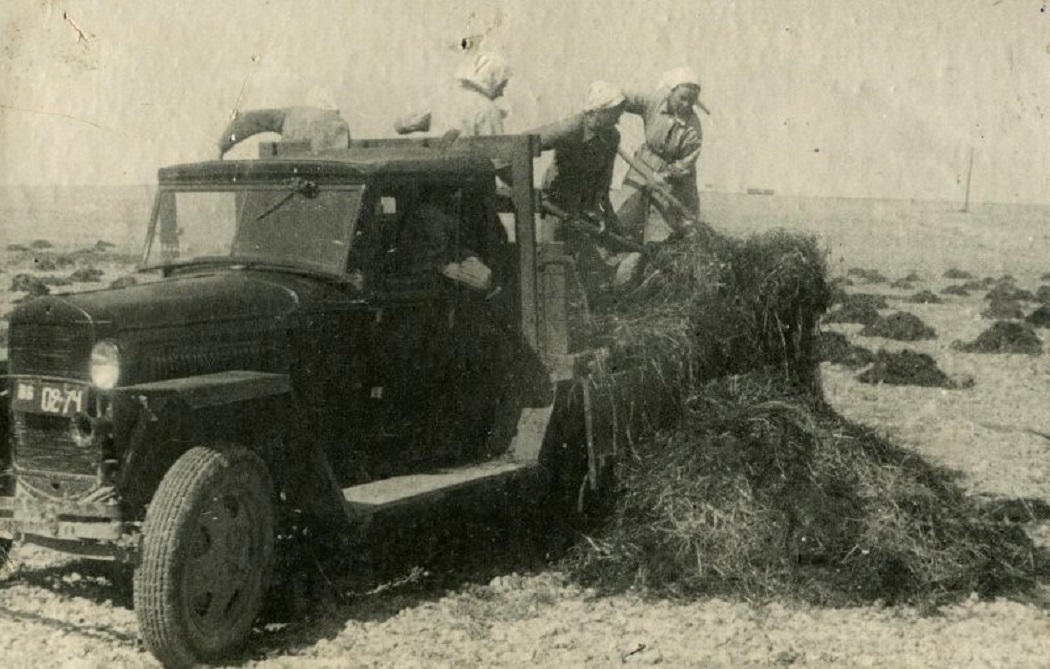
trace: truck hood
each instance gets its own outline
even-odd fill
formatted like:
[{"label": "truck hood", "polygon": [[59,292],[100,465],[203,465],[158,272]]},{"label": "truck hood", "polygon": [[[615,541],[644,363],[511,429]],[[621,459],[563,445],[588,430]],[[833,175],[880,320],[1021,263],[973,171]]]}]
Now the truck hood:
[{"label": "truck hood", "polygon": [[124,288],[42,297],[15,310],[11,317],[12,324],[61,322],[92,326],[96,331],[125,332],[146,329],[175,327],[235,320],[279,319],[296,311],[305,298],[308,302],[321,288],[316,281],[296,276],[256,271],[226,269],[208,273],[178,276]]}]

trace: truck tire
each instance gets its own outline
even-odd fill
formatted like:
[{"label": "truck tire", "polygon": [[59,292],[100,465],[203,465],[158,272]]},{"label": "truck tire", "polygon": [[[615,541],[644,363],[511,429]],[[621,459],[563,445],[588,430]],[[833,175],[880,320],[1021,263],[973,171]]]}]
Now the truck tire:
[{"label": "truck tire", "polygon": [[239,649],[247,639],[264,600],[273,563],[274,529],[273,485],[267,467],[259,456],[244,447],[221,444],[195,447],[183,454],[165,475],[147,511],[143,529],[144,543],[140,562],[134,575],[134,606],[145,645],[166,667],[179,667],[219,661]]}]

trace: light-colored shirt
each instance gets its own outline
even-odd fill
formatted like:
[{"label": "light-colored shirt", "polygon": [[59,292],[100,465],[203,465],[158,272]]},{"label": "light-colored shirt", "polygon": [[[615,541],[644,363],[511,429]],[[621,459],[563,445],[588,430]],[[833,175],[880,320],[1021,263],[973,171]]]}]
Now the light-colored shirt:
[{"label": "light-colored shirt", "polygon": [[443,134],[450,130],[457,130],[461,136],[468,137],[504,134],[503,112],[497,104],[478,89],[468,83],[460,82],[450,93],[446,99],[434,105],[432,109],[422,111],[398,119],[395,123],[395,128],[399,134],[422,132],[433,134]]},{"label": "light-colored shirt", "polygon": [[697,162],[702,144],[702,129],[699,118],[692,109],[685,117],[680,117],[671,112],[667,96],[655,94],[649,95],[627,92],[625,111],[642,117],[644,123],[645,141],[635,154],[656,172],[666,169],[676,176],[695,175]]},{"label": "light-colored shirt", "polygon": [[503,112],[494,101],[469,84],[461,84],[449,98],[445,111],[447,127],[439,129],[443,132],[452,129],[457,129],[462,136],[504,135]]},{"label": "light-colored shirt", "polygon": [[256,134],[267,132],[280,133],[284,142],[309,141],[313,150],[347,148],[350,138],[348,125],[342,118],[338,110],[307,107],[289,107],[285,108],[252,110],[239,113],[228,125],[217,143],[221,153],[225,153],[238,143]]}]

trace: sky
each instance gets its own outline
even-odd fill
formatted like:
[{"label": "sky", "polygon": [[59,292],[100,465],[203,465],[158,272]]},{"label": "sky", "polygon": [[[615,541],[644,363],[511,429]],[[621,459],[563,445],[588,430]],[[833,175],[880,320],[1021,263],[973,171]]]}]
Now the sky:
[{"label": "sky", "polygon": [[[636,2],[621,0],[375,0],[164,0],[6,0],[0,7],[0,184],[139,184],[152,182],[160,165],[213,158],[217,139],[233,110],[294,105],[326,97],[337,104],[357,138],[392,136],[392,119],[442,95],[465,54],[462,44],[503,53],[515,72],[505,98],[507,132],[522,132],[578,111],[590,81],[603,78],[632,90],[652,90],[663,71],[682,64],[695,68],[703,83],[704,147],[699,167],[701,188],[724,191],[766,188],[792,195],[962,200],[970,152],[973,151],[973,201],[1050,203],[1050,11],[1042,0],[675,0]],[[642,137],[640,120],[626,115],[620,124],[624,146],[632,151]]]}]

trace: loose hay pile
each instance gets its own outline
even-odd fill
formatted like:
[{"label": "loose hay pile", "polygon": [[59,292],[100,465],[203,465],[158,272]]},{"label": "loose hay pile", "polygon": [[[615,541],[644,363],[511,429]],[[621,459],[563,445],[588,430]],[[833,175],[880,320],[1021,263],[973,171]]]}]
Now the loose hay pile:
[{"label": "loose hay pile", "polygon": [[848,423],[815,397],[801,395],[775,375],[761,372],[718,380],[701,388],[689,401],[681,424],[636,447],[620,466],[621,495],[607,527],[578,546],[568,564],[577,580],[605,591],[639,588],[652,594],[689,597],[717,594],[751,597],[789,596],[820,604],[847,605],[878,600],[938,605],[976,592],[989,595],[1024,591],[1033,585],[1038,555],[1021,528],[990,521],[945,473],[860,426]]},{"label": "loose hay pile", "polygon": [[864,383],[874,384],[907,385],[950,388],[955,386],[951,379],[939,368],[933,358],[929,355],[906,350],[895,352],[880,350],[874,354],[872,367],[858,375],[858,380]]},{"label": "loose hay pile", "polygon": [[812,376],[816,357],[816,324],[830,302],[824,260],[815,239],[777,231],[740,240],[709,233],[697,241],[677,244],[656,251],[643,268],[635,286],[608,299],[594,299],[595,313],[575,339],[611,347],[611,366],[641,361],[663,372],[682,373],[690,378],[708,379],[771,364],[801,377]]},{"label": "loose hay pile", "polygon": [[843,301],[840,307],[831,311],[824,316],[824,322],[831,323],[850,323],[867,324],[878,320],[879,316],[878,309],[870,303],[853,301],[847,299]]},{"label": "loose hay pile", "polygon": [[914,315],[906,312],[897,312],[884,317],[880,317],[868,323],[860,332],[861,336],[879,337],[902,341],[914,341],[936,338],[936,333],[934,329],[924,323],[921,319]]},{"label": "loose hay pile", "polygon": [[994,320],[1001,319],[1020,319],[1024,318],[1024,313],[1021,304],[1017,300],[1001,299],[990,300],[988,308],[980,312],[983,318]]},{"label": "loose hay pile", "polygon": [[[588,335],[599,337],[613,352],[606,365],[611,373],[633,359],[664,381],[681,414],[647,435],[621,444],[612,514],[598,531],[577,543],[565,566],[578,581],[608,592],[637,587],[652,594],[690,597],[724,593],[746,597],[787,595],[818,603],[845,604],[883,600],[937,604],[977,593],[1002,594],[1028,589],[1033,583],[1037,553],[1021,529],[989,521],[943,471],[834,413],[823,400],[815,373],[819,350],[815,326],[830,300],[823,260],[813,239],[776,233],[735,241],[713,235],[695,246],[668,247],[651,258],[637,286],[616,302],[610,300],[587,324]],[[627,388],[618,399],[628,404],[638,401]]]},{"label": "loose hay pile", "polygon": [[855,293],[847,296],[842,302],[844,306],[869,307],[877,310],[890,308],[885,295],[866,293]]},{"label": "loose hay pile", "polygon": [[30,274],[17,274],[13,279],[11,284],[9,290],[15,292],[24,292],[30,295],[39,296],[50,294],[50,290],[44,281]]},{"label": "loose hay pile", "polygon": [[922,290],[909,297],[906,301],[911,303],[926,304],[942,304],[943,300],[934,293],[928,290]]},{"label": "loose hay pile", "polygon": [[1028,290],[1016,287],[1012,281],[1007,280],[996,283],[985,296],[989,302],[1037,301],[1036,295]]},{"label": "loose hay pile", "polygon": [[852,268],[846,271],[848,276],[856,277],[861,280],[871,283],[886,283],[890,280],[877,270],[873,269],[856,268]]},{"label": "loose hay pile", "polygon": [[819,352],[820,360],[854,369],[869,365],[874,359],[874,354],[866,348],[849,343],[848,338],[841,333],[824,331],[820,334]]},{"label": "loose hay pile", "polygon": [[1041,341],[1030,324],[1007,321],[998,321],[971,342],[953,342],[952,348],[965,352],[976,353],[1011,353],[1037,355],[1042,354],[1042,345]]},{"label": "loose hay pile", "polygon": [[834,300],[839,306],[825,315],[824,321],[830,323],[854,323],[867,324],[878,320],[879,316],[878,310],[888,308],[888,304],[885,296],[881,295],[862,293],[849,294],[843,293],[841,297]]},{"label": "loose hay pile", "polygon": [[1034,311],[1025,318],[1025,323],[1026,322],[1038,328],[1050,328],[1050,306],[1044,304],[1035,309]]}]

